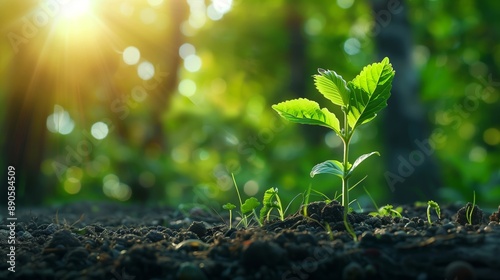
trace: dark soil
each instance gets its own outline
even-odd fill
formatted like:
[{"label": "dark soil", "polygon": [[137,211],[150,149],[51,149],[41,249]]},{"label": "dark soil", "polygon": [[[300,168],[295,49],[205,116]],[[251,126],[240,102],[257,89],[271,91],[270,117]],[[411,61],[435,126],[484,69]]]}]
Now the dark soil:
[{"label": "dark soil", "polygon": [[[484,213],[478,208],[474,208],[473,225],[466,225],[465,205],[442,207],[440,221],[433,212],[432,225],[427,222],[426,207],[405,206],[402,218],[372,217],[365,214],[353,214],[348,217],[361,241],[355,243],[345,231],[342,216],[342,207],[337,203],[316,202],[308,206],[308,218],[297,213],[282,221],[271,221],[262,227],[252,226],[247,228],[229,229],[220,216],[194,208],[188,213],[166,208],[88,203],[80,203],[58,207],[18,210],[16,229],[16,262],[15,273],[8,271],[9,265],[6,261],[7,242],[9,233],[8,222],[4,216],[0,227],[0,237],[3,260],[0,264],[0,279],[109,279],[123,280],[158,279],[341,279],[500,279],[500,238],[499,213]],[[329,227],[331,232],[324,230]]]}]

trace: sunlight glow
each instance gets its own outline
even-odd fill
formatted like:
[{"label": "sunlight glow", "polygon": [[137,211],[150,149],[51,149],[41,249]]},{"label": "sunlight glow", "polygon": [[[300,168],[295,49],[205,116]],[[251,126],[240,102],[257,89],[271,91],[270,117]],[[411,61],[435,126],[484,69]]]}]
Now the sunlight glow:
[{"label": "sunlight glow", "polygon": [[90,0],[72,0],[67,3],[62,5],[61,12],[64,17],[68,19],[77,19],[83,16],[88,14],[91,10],[91,5]]},{"label": "sunlight glow", "polygon": [[163,2],[163,0],[148,0],[148,4],[153,7],[161,5]]}]

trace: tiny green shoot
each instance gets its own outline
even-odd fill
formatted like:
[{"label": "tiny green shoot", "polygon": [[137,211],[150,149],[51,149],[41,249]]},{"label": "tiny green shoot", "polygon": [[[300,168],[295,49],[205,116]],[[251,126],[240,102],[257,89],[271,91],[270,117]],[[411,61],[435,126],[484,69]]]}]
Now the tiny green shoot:
[{"label": "tiny green shoot", "polygon": [[270,219],[270,215],[273,209],[277,209],[281,221],[285,220],[284,219],[284,210],[280,199],[278,193],[278,189],[276,188],[272,188],[272,187],[265,191],[263,199],[263,206],[260,211],[260,222],[263,223],[266,219],[268,220]]},{"label": "tiny green shoot", "polygon": [[221,207],[224,207],[222,208],[229,211],[229,229],[233,228],[232,227],[232,210],[236,208],[236,205],[235,205],[231,203],[227,203]]},{"label": "tiny green shoot", "polygon": [[[255,197],[251,197],[245,200],[243,204],[241,197],[235,178],[233,173],[232,175],[231,173],[233,181],[238,197],[240,204],[241,217],[242,219],[241,221],[245,227],[248,227],[248,216],[253,213],[254,216],[257,217],[255,210],[260,204],[256,198]],[[259,219],[255,219],[259,222],[259,225],[261,225]]]},{"label": "tiny green shoot", "polygon": [[343,221],[347,232],[357,241],[357,237],[347,218],[349,205],[349,179],[354,171],[364,160],[379,152],[373,152],[361,155],[351,164],[349,160],[349,149],[353,134],[358,127],[371,121],[376,117],[378,112],[387,106],[387,101],[389,97],[395,73],[387,57],[379,63],[374,63],[365,67],[352,81],[347,82],[339,75],[331,70],[318,69],[319,74],[314,75],[315,86],[320,93],[334,104],[339,106],[343,115],[342,128],[338,117],[326,108],[320,108],[319,103],[303,98],[290,100],[273,105],[272,108],[277,111],[279,115],[289,121],[297,123],[322,126],[332,129],[341,139],[343,143],[343,161],[328,160],[313,167],[310,173],[311,178],[318,174],[328,173],[340,177],[342,182],[342,205],[344,209]]},{"label": "tiny green shoot", "polygon": [[472,218],[475,206],[476,197],[475,192],[474,190],[473,193],[473,202],[471,207],[469,203],[466,206],[466,218],[469,225],[472,225]]},{"label": "tiny green shoot", "polygon": [[439,221],[441,215],[440,208],[438,203],[431,200],[429,200],[427,204],[428,204],[427,209],[427,216],[429,224],[432,224],[431,217],[431,209],[434,209]]},{"label": "tiny green shoot", "polygon": [[395,209],[394,209],[393,205],[391,205],[389,204],[379,208],[377,212],[370,212],[369,215],[374,216],[378,216],[385,217],[383,216],[398,217],[402,217],[401,213],[402,211],[402,207],[400,206]]}]

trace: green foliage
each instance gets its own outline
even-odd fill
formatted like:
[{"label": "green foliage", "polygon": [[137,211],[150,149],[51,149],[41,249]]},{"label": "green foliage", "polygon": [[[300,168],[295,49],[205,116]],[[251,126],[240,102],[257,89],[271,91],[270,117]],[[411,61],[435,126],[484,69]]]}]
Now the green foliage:
[{"label": "green foliage", "polygon": [[439,205],[438,203],[431,200],[429,200],[427,204],[428,204],[427,209],[427,216],[429,224],[432,224],[430,210],[433,209],[434,209],[437,215],[438,219],[440,219],[441,214]]},{"label": "green foliage", "polygon": [[381,216],[402,217],[401,212],[402,214],[402,207],[400,206],[394,209],[393,205],[391,205],[389,204],[379,208],[377,212],[370,212],[369,215],[374,216]]},{"label": "green foliage", "polygon": [[344,208],[344,225],[353,238],[358,239],[347,219],[349,208],[349,187],[348,180],[353,170],[364,160],[377,152],[373,152],[362,155],[356,159],[352,165],[349,162],[349,145],[356,128],[374,119],[379,111],[386,106],[395,73],[387,57],[380,62],[366,66],[353,80],[348,83],[334,71],[319,69],[319,75],[314,76],[315,85],[318,91],[335,105],[340,106],[343,114],[343,125],[341,130],[338,118],[326,108],[320,108],[318,103],[302,98],[283,102],[272,106],[275,111],[288,121],[297,123],[324,126],[333,130],[342,140],[344,149],[342,162],[335,160],[329,160],[314,166],[311,171],[311,177],[326,173],[336,175],[342,179],[342,204]]},{"label": "green foliage", "polygon": [[246,199],[244,203],[242,204],[240,208],[243,215],[249,214],[250,213],[260,205],[260,203],[255,197],[251,197],[247,199]]}]

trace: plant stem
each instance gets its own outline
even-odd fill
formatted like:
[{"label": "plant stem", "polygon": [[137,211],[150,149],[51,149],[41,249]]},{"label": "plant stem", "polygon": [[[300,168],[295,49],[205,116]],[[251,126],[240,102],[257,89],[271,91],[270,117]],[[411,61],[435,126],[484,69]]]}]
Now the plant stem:
[{"label": "plant stem", "polygon": [[342,178],[342,205],[344,208],[343,218],[345,227],[354,240],[357,240],[357,237],[350,224],[348,220],[349,200],[349,187],[347,174],[348,172],[348,158],[349,146],[352,134],[350,133],[349,128],[347,117],[347,112],[343,109],[344,117],[344,132],[342,138],[344,143],[343,160],[344,174]]}]

